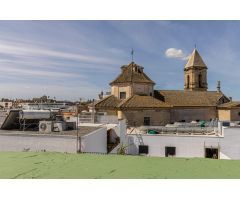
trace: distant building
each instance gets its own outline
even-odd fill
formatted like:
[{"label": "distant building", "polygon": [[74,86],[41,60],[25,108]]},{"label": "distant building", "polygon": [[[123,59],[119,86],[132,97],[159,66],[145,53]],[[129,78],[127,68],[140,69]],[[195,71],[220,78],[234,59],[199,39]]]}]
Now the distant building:
[{"label": "distant building", "polygon": [[[126,119],[129,126],[151,125],[152,126],[165,125],[169,123],[180,122],[202,121],[200,120],[210,121],[217,118],[222,119],[224,114],[222,110],[227,106],[230,100],[227,96],[222,93],[219,81],[218,83],[216,91],[208,91],[207,74],[207,67],[196,48],[195,47],[187,63],[184,68],[184,90],[154,90],[155,82],[150,79],[144,72],[144,68],[133,62],[127,65],[121,66],[121,74],[114,80],[110,84],[112,94],[102,99],[95,104],[95,109],[98,111],[104,111],[108,113],[108,115],[117,115],[119,119]],[[240,113],[233,118],[225,117],[224,120],[240,120]],[[234,108],[229,111],[230,112],[238,109]]]},{"label": "distant building", "polygon": [[56,102],[55,99],[51,99],[49,96],[43,95],[42,97],[38,98],[33,98],[32,101],[36,103],[52,103]]},{"label": "distant building", "polygon": [[9,101],[0,101],[0,107],[5,109],[9,109],[12,108],[13,104],[12,101],[8,100]]}]

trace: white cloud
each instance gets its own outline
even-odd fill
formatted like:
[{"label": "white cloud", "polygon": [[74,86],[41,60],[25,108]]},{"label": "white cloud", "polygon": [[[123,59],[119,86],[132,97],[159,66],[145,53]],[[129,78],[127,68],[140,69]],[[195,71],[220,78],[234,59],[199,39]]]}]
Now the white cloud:
[{"label": "white cloud", "polygon": [[5,41],[0,41],[0,53],[3,54],[20,56],[37,57],[44,56],[42,57],[58,58],[70,60],[73,60],[81,62],[99,63],[108,64],[114,64],[117,62],[116,61],[108,57],[103,57],[91,55],[85,55],[82,53],[72,53],[61,51],[54,50],[44,47],[42,47],[34,45],[29,45],[24,43],[10,42],[6,43]]},{"label": "white cloud", "polygon": [[190,56],[185,54],[187,53],[184,53],[182,49],[170,48],[168,48],[165,52],[165,56],[168,58],[175,58],[185,60],[187,60],[189,57]]},{"label": "white cloud", "polygon": [[38,70],[26,69],[21,69],[15,68],[10,65],[10,67],[6,66],[2,68],[0,65],[0,73],[5,75],[10,75],[15,76],[13,75],[20,76],[24,76],[39,77],[39,76],[47,78],[47,77],[52,78],[56,77],[57,78],[61,78],[66,77],[71,78],[75,77],[80,78],[85,78],[85,77],[79,74],[67,72],[63,72],[49,71]]}]

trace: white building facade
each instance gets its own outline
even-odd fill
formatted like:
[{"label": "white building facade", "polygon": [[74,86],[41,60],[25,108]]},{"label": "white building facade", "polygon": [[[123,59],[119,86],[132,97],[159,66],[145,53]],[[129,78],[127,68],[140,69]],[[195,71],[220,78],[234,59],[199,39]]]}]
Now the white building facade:
[{"label": "white building facade", "polygon": [[218,135],[187,135],[159,134],[155,135],[147,134],[127,134],[126,137],[127,142],[126,143],[128,147],[126,152],[131,155],[136,155],[142,153],[149,156],[168,157],[180,157],[195,158],[193,157],[202,158],[207,158],[230,159],[240,159],[240,127],[222,127],[222,133]]}]

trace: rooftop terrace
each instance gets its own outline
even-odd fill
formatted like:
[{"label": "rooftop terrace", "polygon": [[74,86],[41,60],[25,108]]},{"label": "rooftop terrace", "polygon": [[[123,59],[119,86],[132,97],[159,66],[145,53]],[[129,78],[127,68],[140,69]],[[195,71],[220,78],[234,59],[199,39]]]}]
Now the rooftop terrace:
[{"label": "rooftop terrace", "polygon": [[50,136],[77,136],[77,132],[80,137],[88,134],[102,127],[85,126],[81,126],[80,128],[79,126],[78,132],[77,130],[73,130],[58,132],[53,132],[46,134],[47,133],[42,133],[38,131],[29,131],[11,130],[0,130],[0,135],[40,135],[45,136],[43,135]]}]

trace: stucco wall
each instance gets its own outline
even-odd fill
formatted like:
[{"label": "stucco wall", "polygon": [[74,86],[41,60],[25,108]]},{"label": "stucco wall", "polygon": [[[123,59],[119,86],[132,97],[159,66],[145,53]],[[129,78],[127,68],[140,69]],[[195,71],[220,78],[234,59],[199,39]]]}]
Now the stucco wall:
[{"label": "stucco wall", "polygon": [[220,146],[220,150],[223,154],[232,159],[240,159],[240,127],[237,128],[231,127],[227,128],[223,128],[224,137],[225,138],[221,140]]},{"label": "stucco wall", "polygon": [[187,108],[177,108],[171,109],[171,122],[176,122],[184,120],[187,122],[190,122],[194,120],[203,120],[210,121],[208,120],[217,118],[217,113],[216,108],[211,108],[212,107],[208,108],[193,108],[195,109]]},{"label": "stucco wall", "polygon": [[239,112],[240,114],[240,108],[234,108],[236,109],[232,109],[231,112],[231,121],[240,121],[240,117]]},{"label": "stucco wall", "polygon": [[239,112],[240,114],[240,108],[235,108],[231,109],[219,109],[218,112],[219,120],[222,121],[240,121],[240,117]]},{"label": "stucco wall", "polygon": [[120,98],[120,92],[126,92],[126,98],[130,97],[132,94],[132,90],[131,86],[126,84],[121,84],[123,85],[115,85],[111,87],[111,94],[118,98]]},{"label": "stucco wall", "polygon": [[[0,136],[0,151],[26,151],[24,150],[33,151],[41,151],[60,152],[77,153],[77,137],[75,136],[58,135],[28,134],[22,134],[24,133],[19,134],[1,133]],[[78,141],[82,143],[78,147],[79,149],[81,145],[82,152],[90,152],[107,153],[107,128],[101,128],[88,134],[81,137],[82,139]]]},{"label": "stucco wall", "polygon": [[[160,135],[142,135],[142,139],[144,144],[149,146],[149,156],[156,156],[165,157],[165,147],[167,146],[172,147],[170,146],[176,147],[176,157],[205,157],[205,148],[208,147],[219,148],[220,159],[240,159],[240,127],[230,127],[226,128],[223,128],[223,137],[205,136],[192,136]],[[139,139],[135,135],[127,135],[128,146],[128,154],[138,154]]]},{"label": "stucco wall", "polygon": [[226,121],[224,120],[229,121],[231,120],[230,110],[227,110],[223,109],[225,110],[221,109],[223,110],[218,110],[218,117],[220,121]]},{"label": "stucco wall", "polygon": [[150,117],[150,125],[155,126],[164,125],[170,122],[170,110],[166,109],[163,109],[159,110],[146,110],[130,111],[132,110],[127,111],[123,111],[123,117],[127,120],[127,124],[131,126],[142,126],[144,123],[144,117]]},{"label": "stucco wall", "polygon": [[121,84],[112,86],[111,89],[111,94],[118,98],[120,98],[120,92],[126,92],[126,99],[134,94],[141,94],[148,95],[152,94],[153,96],[153,85],[151,84],[147,84],[143,83],[141,84],[137,83],[129,84],[125,83],[127,84]]},{"label": "stucco wall", "polygon": [[38,135],[28,135],[20,134],[22,135],[1,134],[0,137],[0,151],[22,151],[26,150],[33,151],[43,151],[62,152],[75,153],[76,151],[76,137],[68,136],[58,136]]},{"label": "stucco wall", "polygon": [[153,85],[147,84],[138,84],[134,83],[133,86],[133,94],[141,94],[148,95],[152,94],[153,96]]},{"label": "stucco wall", "polygon": [[99,129],[87,135],[81,137],[81,146],[82,152],[97,153],[107,153],[107,128],[105,127],[100,129]]},{"label": "stucco wall", "polygon": [[[165,147],[167,146],[172,147],[176,147],[176,157],[204,157],[205,153],[204,146],[209,146],[218,147],[219,141],[220,143],[221,138],[215,137],[193,136],[177,136],[171,135],[173,136],[151,135],[142,135],[142,137],[144,144],[149,146],[149,155],[152,156],[156,156],[165,157]],[[128,135],[127,138],[129,147],[128,149],[128,153],[131,154],[137,154],[138,152],[138,148],[139,142],[136,136],[137,135]]]}]

